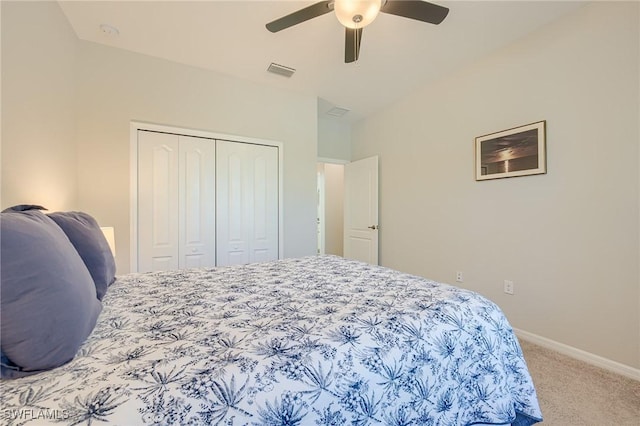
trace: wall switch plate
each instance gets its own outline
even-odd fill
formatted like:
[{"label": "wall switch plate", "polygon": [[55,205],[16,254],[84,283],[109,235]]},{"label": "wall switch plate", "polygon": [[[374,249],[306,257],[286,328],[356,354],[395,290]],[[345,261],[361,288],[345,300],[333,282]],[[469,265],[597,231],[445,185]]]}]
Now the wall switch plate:
[{"label": "wall switch plate", "polygon": [[504,280],[504,293],[511,295],[515,294],[514,293],[514,282],[510,280]]},{"label": "wall switch plate", "polygon": [[463,272],[459,271],[457,271],[456,274],[456,282],[458,282],[462,283],[464,281],[463,276]]}]

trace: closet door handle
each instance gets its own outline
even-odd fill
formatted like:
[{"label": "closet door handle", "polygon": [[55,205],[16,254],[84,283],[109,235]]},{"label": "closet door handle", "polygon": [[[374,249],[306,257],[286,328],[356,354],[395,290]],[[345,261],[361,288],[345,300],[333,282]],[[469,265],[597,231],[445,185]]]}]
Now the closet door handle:
[{"label": "closet door handle", "polygon": [[374,230],[378,229],[379,228],[375,225],[371,225],[373,226],[368,226],[368,228]]}]

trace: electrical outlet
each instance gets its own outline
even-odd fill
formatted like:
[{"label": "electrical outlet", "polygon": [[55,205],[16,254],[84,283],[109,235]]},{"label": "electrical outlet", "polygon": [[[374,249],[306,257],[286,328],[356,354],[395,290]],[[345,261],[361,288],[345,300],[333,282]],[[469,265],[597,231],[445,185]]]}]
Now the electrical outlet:
[{"label": "electrical outlet", "polygon": [[515,294],[514,293],[514,282],[510,280],[504,280],[504,293],[511,295]]},{"label": "electrical outlet", "polygon": [[464,280],[463,276],[463,272],[459,271],[457,271],[456,274],[456,282],[462,283]]}]

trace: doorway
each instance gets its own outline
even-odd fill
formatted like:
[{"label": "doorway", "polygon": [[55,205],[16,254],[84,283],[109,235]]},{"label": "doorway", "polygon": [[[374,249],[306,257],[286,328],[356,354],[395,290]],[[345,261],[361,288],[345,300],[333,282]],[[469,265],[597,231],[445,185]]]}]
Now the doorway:
[{"label": "doorway", "polygon": [[317,216],[318,236],[318,254],[330,254],[339,256],[343,256],[344,232],[344,164],[340,163],[320,162],[317,165],[318,188],[318,212]]}]

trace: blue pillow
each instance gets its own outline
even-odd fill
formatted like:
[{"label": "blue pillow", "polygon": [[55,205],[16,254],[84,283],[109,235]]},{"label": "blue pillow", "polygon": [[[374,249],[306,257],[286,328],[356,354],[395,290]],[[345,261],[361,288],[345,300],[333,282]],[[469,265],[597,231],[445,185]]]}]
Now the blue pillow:
[{"label": "blue pillow", "polygon": [[38,210],[22,211],[4,212],[0,214],[0,266],[2,272],[0,276],[0,339],[2,356],[1,371],[3,378],[19,377],[54,368],[70,361],[93,329],[103,305],[96,297],[95,287],[90,274],[79,255],[65,234],[56,223]]},{"label": "blue pillow", "polygon": [[22,204],[20,205],[16,205],[8,208],[2,211],[3,212],[9,212],[13,211],[20,212],[18,211],[39,210],[48,210],[44,207],[39,205],[26,204]]},{"label": "blue pillow", "polygon": [[115,280],[115,261],[107,241],[97,222],[93,217],[86,213],[80,212],[55,212],[48,215],[65,233],[81,257],[90,273],[95,285],[97,298],[102,300],[108,288]]}]

